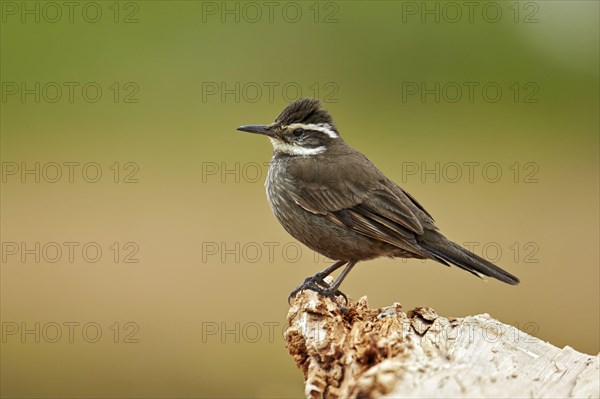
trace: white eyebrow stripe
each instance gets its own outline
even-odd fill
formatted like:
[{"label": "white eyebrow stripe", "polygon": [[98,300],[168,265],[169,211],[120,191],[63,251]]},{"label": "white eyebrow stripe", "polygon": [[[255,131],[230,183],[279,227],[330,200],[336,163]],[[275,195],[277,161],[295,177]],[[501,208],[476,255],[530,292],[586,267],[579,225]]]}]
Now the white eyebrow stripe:
[{"label": "white eyebrow stripe", "polygon": [[282,152],[291,155],[307,156],[311,155],[315,155],[323,153],[326,149],[326,147],[322,146],[314,148],[307,148],[282,142],[276,139],[270,138],[274,149],[279,152]]},{"label": "white eyebrow stripe", "polygon": [[331,138],[338,138],[339,134],[334,130],[333,130],[332,126],[326,123],[314,124],[309,124],[295,123],[290,125],[286,127],[292,129],[298,128],[302,128],[306,130],[311,130],[318,131],[322,132],[326,134]]}]

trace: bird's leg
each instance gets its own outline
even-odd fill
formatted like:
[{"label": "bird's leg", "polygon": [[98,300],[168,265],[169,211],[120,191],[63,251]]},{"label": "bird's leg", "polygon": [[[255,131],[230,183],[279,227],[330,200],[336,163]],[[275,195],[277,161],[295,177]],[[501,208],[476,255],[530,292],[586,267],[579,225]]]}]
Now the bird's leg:
[{"label": "bird's leg", "polygon": [[334,282],[329,288],[329,289],[333,291],[337,291],[343,281],[347,276],[354,266],[356,265],[357,261],[350,261],[346,267]]},{"label": "bird's leg", "polygon": [[338,290],[344,280],[355,265],[356,265],[357,261],[350,261],[331,286],[326,289],[321,291],[316,291],[320,294],[330,298],[340,307],[342,311],[346,310],[344,306],[337,302],[336,297],[338,295],[343,297],[346,304],[348,303],[348,297],[342,292]]},{"label": "bird's leg", "polygon": [[323,280],[325,279],[325,278],[338,269],[347,263],[349,262],[347,261],[338,261],[321,272],[320,272],[311,277],[312,278],[320,283],[326,287],[329,288],[329,284]]},{"label": "bird's leg", "polygon": [[[324,270],[315,274],[315,275],[306,278],[304,282],[290,293],[288,300],[288,304],[291,298],[295,296],[299,292],[306,289],[309,289],[318,293],[322,294],[330,289],[330,287],[328,283],[324,281],[325,277],[326,277],[347,263],[349,262],[341,260],[335,263]],[[343,294],[340,292],[341,296]]]}]

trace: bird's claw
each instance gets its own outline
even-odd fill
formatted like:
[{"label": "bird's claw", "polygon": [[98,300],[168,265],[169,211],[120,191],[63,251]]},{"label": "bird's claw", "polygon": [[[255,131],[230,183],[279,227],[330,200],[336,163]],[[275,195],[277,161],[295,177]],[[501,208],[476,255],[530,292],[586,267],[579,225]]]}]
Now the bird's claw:
[{"label": "bird's claw", "polygon": [[288,298],[288,304],[292,305],[291,304],[291,299],[299,292],[305,290],[311,290],[323,296],[331,299],[335,303],[339,306],[342,311],[345,311],[346,309],[343,305],[339,303],[337,297],[340,296],[344,299],[344,304],[348,304],[349,302],[347,297],[344,293],[337,289],[335,291],[331,289],[330,285],[322,277],[317,274],[317,275],[306,278],[305,281],[291,292]]},{"label": "bird's claw", "polygon": [[[303,283],[294,289],[290,294],[288,298],[288,304],[292,305],[291,304],[291,299],[296,296],[298,292],[308,289],[319,293],[328,288],[330,286],[323,279],[316,275],[306,278]],[[323,284],[326,288],[319,286],[319,284]]]}]

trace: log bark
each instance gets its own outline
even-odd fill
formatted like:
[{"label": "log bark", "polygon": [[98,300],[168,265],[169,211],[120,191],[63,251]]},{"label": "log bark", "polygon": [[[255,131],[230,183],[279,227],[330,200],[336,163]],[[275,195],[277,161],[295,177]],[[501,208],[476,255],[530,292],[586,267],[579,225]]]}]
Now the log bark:
[{"label": "log bark", "polygon": [[582,354],[567,346],[561,349],[483,314],[461,318],[447,318],[439,316],[432,308],[422,307],[404,313],[399,302],[382,309],[369,309],[366,296],[348,304],[346,311],[341,311],[335,303],[311,291],[303,291],[296,296],[288,314],[288,327],[285,334],[288,351],[304,374],[306,398],[329,398],[470,397],[596,398],[600,396],[599,377],[599,357]]}]

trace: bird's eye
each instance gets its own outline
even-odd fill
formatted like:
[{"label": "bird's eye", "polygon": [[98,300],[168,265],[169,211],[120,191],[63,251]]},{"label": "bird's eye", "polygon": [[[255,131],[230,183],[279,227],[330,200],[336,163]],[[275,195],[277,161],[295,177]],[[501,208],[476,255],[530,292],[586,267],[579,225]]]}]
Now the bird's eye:
[{"label": "bird's eye", "polygon": [[298,128],[293,131],[293,135],[296,137],[299,137],[303,135],[304,131],[304,129],[300,128]]}]

